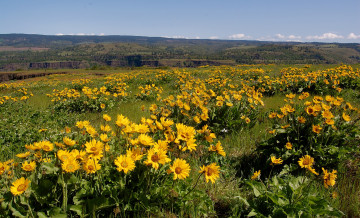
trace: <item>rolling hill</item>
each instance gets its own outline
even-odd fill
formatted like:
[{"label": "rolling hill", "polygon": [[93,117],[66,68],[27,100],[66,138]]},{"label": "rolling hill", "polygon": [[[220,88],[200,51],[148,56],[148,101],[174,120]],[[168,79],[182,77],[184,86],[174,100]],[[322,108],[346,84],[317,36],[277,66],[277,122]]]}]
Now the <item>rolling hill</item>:
[{"label": "rolling hill", "polygon": [[157,37],[131,36],[84,36],[66,35],[62,36],[27,34],[0,34],[0,70],[5,71],[50,68],[54,69],[61,68],[89,68],[149,66],[157,67],[162,66],[193,67],[204,65],[220,65],[227,64],[231,65],[242,64],[276,63],[285,64],[336,64],[340,63],[353,64],[360,63],[360,44],[354,43],[316,43],[251,41],[245,40],[221,40],[199,39],[177,39]]}]

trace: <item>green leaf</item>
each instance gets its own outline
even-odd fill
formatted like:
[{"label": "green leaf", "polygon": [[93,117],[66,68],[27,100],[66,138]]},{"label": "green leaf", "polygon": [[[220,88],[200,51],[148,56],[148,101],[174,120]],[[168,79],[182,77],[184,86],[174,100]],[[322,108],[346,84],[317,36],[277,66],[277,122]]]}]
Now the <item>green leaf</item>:
[{"label": "green leaf", "polygon": [[110,198],[104,197],[106,196],[102,196],[97,198],[86,200],[86,202],[90,210],[91,211],[95,211],[111,207],[115,206],[116,204],[114,200]]},{"label": "green leaf", "polygon": [[246,216],[251,217],[258,215],[257,214],[254,209]]},{"label": "green leaf", "polygon": [[278,197],[277,195],[272,193],[268,193],[266,196],[276,205],[280,206],[279,204],[279,200],[278,202],[279,199],[279,195]]},{"label": "green leaf", "polygon": [[243,203],[244,201],[244,203],[248,208],[250,205],[246,199],[240,196],[236,196],[233,198],[237,198],[240,199]]},{"label": "green leaf", "polygon": [[77,214],[78,215],[82,217],[83,215],[83,205],[71,205],[69,208],[70,210],[76,212]]},{"label": "green leaf", "polygon": [[61,208],[57,207],[52,208],[49,212],[49,216],[53,218],[66,218],[67,216],[67,215],[63,213]]},{"label": "green leaf", "polygon": [[58,166],[57,168],[53,163],[42,163],[40,170],[41,171],[45,171],[46,174],[56,174],[59,170]]},{"label": "green leaf", "polygon": [[48,216],[43,212],[37,212],[38,217],[41,218],[48,218]]},{"label": "green leaf", "polygon": [[293,194],[294,192],[291,186],[289,185],[291,184],[287,184],[285,187],[285,189],[283,191],[285,194],[288,200],[291,202],[293,198]]},{"label": "green leaf", "polygon": [[290,216],[281,208],[276,208],[273,212],[273,217],[296,217],[293,215],[294,216]]},{"label": "green leaf", "polygon": [[67,180],[67,184],[74,184],[78,182],[79,180],[73,173],[70,178]]},{"label": "green leaf", "polygon": [[274,180],[272,182],[274,186],[279,186],[279,182],[276,176],[274,176],[272,180]]},{"label": "green leaf", "polygon": [[75,195],[73,198],[73,203],[74,201],[75,205],[79,205],[83,203],[84,200],[82,198],[86,196],[86,190],[84,189],[80,189]]},{"label": "green leaf", "polygon": [[254,195],[257,197],[261,195],[262,195],[262,194],[265,190],[264,191],[265,187],[260,182],[254,181],[248,181],[247,184],[251,186],[253,189]]},{"label": "green leaf", "polygon": [[21,215],[23,214],[11,205],[13,204],[9,204],[9,207],[11,211],[13,216],[23,218],[27,217],[23,215]]}]

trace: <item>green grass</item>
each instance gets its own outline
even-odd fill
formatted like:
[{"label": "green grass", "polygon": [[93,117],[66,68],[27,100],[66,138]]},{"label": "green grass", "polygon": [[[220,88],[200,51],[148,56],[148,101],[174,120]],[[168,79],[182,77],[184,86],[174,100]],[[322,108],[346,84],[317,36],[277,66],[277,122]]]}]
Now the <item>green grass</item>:
[{"label": "green grass", "polygon": [[[100,75],[95,75],[96,71],[77,70],[65,75],[52,75],[41,78],[26,80],[33,82],[29,85],[29,90],[35,95],[26,101],[26,106],[10,105],[2,108],[0,119],[2,126],[0,130],[15,135],[10,139],[6,139],[8,143],[4,146],[15,146],[15,151],[3,146],[1,151],[0,160],[11,157],[16,152],[23,151],[24,142],[31,143],[44,137],[51,139],[51,135],[67,126],[73,127],[76,121],[87,120],[96,125],[103,123],[102,115],[106,113],[116,120],[117,115],[122,114],[134,122],[139,123],[142,117],[149,118],[148,107],[157,102],[156,100],[144,101],[134,98],[138,91],[138,86],[144,82],[137,79],[134,83],[130,84],[128,100],[116,102],[114,108],[106,108],[101,112],[86,112],[82,113],[58,112],[53,109],[54,104],[46,94],[51,93],[54,88],[59,89],[71,86],[71,80],[85,78],[92,78],[94,83],[88,86],[97,86],[102,83],[105,75],[117,72],[131,72],[123,69],[118,71],[102,71]],[[203,181],[199,183],[197,189],[205,190],[213,200],[219,216],[229,216],[233,208],[241,203],[238,197],[245,197],[250,194],[241,187],[243,179],[249,179],[254,170],[260,170],[262,166],[258,165],[256,149],[260,142],[269,138],[270,122],[267,117],[267,112],[275,110],[286,104],[284,93],[279,93],[272,96],[263,97],[264,104],[258,120],[253,128],[237,130],[224,136],[218,136],[225,150],[227,155],[222,165],[222,174],[220,180],[214,185],[207,184]],[[359,196],[360,192],[359,165],[360,157],[353,157],[354,162],[350,164],[346,161],[339,170],[336,190],[339,194],[339,198],[333,199],[322,185],[322,181],[316,181],[312,188],[318,191],[327,200],[332,202],[350,217],[360,216],[360,203]],[[359,90],[344,89],[342,95],[345,100],[352,102],[353,106],[360,107],[360,95]],[[177,92],[174,88],[175,78],[171,82],[158,84],[165,89],[161,97]],[[203,79],[216,70],[212,69],[182,69],[189,72],[200,71],[196,77]],[[279,69],[285,66],[264,66],[265,71],[273,76],[279,75]],[[41,134],[36,131],[41,128],[53,129],[49,132]],[[50,81],[58,81],[58,85],[52,86],[45,85]],[[0,95],[9,94],[14,90],[2,90]],[[322,69],[326,66],[312,66],[312,70]],[[201,166],[195,158],[194,162],[197,168]],[[194,184],[196,179],[195,173],[192,177]],[[146,111],[140,110],[144,104]]]}]

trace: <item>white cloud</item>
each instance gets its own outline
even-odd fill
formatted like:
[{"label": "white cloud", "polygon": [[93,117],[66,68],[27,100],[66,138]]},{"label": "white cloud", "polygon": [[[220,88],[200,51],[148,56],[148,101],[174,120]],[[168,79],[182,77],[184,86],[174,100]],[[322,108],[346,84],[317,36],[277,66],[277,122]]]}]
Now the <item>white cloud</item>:
[{"label": "white cloud", "polygon": [[200,37],[198,36],[196,36],[195,39],[200,39]]},{"label": "white cloud", "polygon": [[281,34],[276,34],[275,36],[280,39],[285,39],[285,36]]},{"label": "white cloud", "polygon": [[73,34],[75,33],[66,34],[60,33],[55,34],[58,36],[70,35],[72,36],[76,35],[74,36],[103,36],[106,34],[102,33],[98,34],[92,33],[89,34],[85,33],[77,33]]},{"label": "white cloud", "polygon": [[296,35],[286,35],[280,34],[276,34],[274,35],[262,36],[256,39],[256,40],[261,41],[280,41],[295,42],[293,41],[300,42],[302,38],[303,37]]},{"label": "white cloud", "polygon": [[73,35],[82,36],[93,36],[97,34],[93,33],[89,33],[91,34],[83,33],[78,33]]},{"label": "white cloud", "polygon": [[286,36],[286,35],[281,34],[277,34],[275,35],[276,39],[275,39],[272,37],[267,37],[267,39],[272,41],[275,40],[290,41],[299,41],[301,38],[301,36],[291,35]]},{"label": "white cloud", "polygon": [[301,36],[290,35],[289,34],[288,39],[293,40],[297,40],[301,39]]},{"label": "white cloud", "polygon": [[344,38],[343,36],[332,33],[325,33],[319,36],[318,35],[312,36],[307,36],[306,39],[315,39],[320,40],[335,39],[340,39]]},{"label": "white cloud", "polygon": [[234,34],[229,36],[229,39],[247,39],[251,38],[251,37],[241,33],[237,34]]},{"label": "white cloud", "polygon": [[209,37],[209,39],[218,39],[220,37],[216,36],[213,36]]},{"label": "white cloud", "polygon": [[278,40],[270,36],[262,36],[258,38],[255,40],[262,41],[274,41]]},{"label": "white cloud", "polygon": [[350,33],[347,38],[350,39],[360,39],[360,35],[357,35],[353,33]]},{"label": "white cloud", "polygon": [[183,36],[179,35],[175,35],[177,36],[171,36],[169,37],[165,36],[168,38],[183,39],[187,39],[188,37]]}]

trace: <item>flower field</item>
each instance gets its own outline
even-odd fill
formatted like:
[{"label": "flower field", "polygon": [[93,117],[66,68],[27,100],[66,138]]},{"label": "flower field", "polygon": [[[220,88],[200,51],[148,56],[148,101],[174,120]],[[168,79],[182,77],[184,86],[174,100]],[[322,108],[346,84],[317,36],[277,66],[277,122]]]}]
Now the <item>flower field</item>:
[{"label": "flower field", "polygon": [[341,65],[335,66],[311,65],[286,66],[270,65],[241,65],[235,66],[205,66],[197,68],[171,68],[165,69],[143,68],[95,73],[80,71],[70,74],[61,74],[0,84],[0,188],[1,217],[169,217],[211,217],[270,216],[274,217],[317,216],[360,216],[360,142],[360,66]]}]

